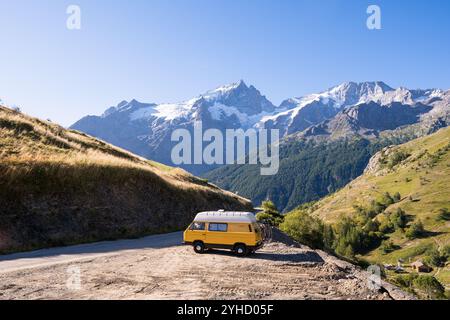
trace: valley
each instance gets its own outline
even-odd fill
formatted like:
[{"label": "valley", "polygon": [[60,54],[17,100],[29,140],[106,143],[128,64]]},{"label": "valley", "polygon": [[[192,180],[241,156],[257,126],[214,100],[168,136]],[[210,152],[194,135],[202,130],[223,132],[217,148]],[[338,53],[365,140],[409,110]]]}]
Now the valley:
[{"label": "valley", "polygon": [[[369,275],[344,259],[363,266],[378,265],[388,281],[421,298],[444,298],[448,294],[449,220],[448,168],[450,105],[450,92],[436,89],[422,90],[394,89],[381,82],[344,83],[321,93],[286,100],[277,108],[255,88],[241,81],[206,92],[197,98],[176,104],[147,104],[133,100],[108,109],[102,116],[87,116],[68,129],[53,123],[30,117],[16,110],[0,106],[0,206],[0,254],[24,251],[23,255],[2,256],[6,284],[3,288],[4,298],[124,298],[183,299],[189,297],[216,299],[264,298],[271,299],[364,299],[413,298],[391,284],[383,282],[389,293],[371,292],[360,282]],[[302,245],[276,240],[255,256],[246,258],[237,263],[232,256],[220,252],[209,255],[203,262],[210,270],[217,265],[224,267],[209,278],[185,261],[192,258],[188,248],[168,241],[161,247],[156,240],[127,240],[97,245],[97,241],[133,238],[157,234],[164,239],[166,233],[184,229],[198,211],[218,209],[248,211],[266,199],[272,200],[275,206],[286,214],[280,227]],[[199,154],[191,144],[178,155],[194,155],[194,163],[176,168],[172,166],[173,131],[195,136],[194,145],[204,147],[205,141],[196,135],[196,125],[201,122],[204,130],[215,130],[216,140],[231,130],[245,133],[240,145],[245,144],[248,131],[280,130],[282,139],[264,147],[277,157],[277,174],[263,175],[258,164],[226,165],[212,161],[202,163],[195,160]],[[62,286],[64,271],[74,263],[80,264],[88,278],[88,291],[67,292]],[[228,265],[236,265],[246,279],[252,279],[250,289],[243,290],[218,280]],[[428,275],[418,275],[412,268],[423,261],[433,266]],[[50,256],[27,252],[31,250],[56,247]],[[156,275],[143,271],[153,259],[155,263]],[[177,259],[171,268],[161,264],[168,256]],[[109,281],[110,266],[122,272]],[[272,274],[268,279],[253,278],[253,273]],[[209,156],[216,159],[220,152],[220,143]],[[56,288],[50,281],[53,274],[58,275]],[[187,172],[202,173],[202,179]],[[211,284],[222,282],[212,290]]]},{"label": "valley", "polygon": [[[135,100],[123,101],[116,106],[108,108],[101,116],[89,115],[74,123],[71,128],[96,137],[144,157],[171,166],[175,165],[171,158],[171,152],[178,142],[171,140],[172,132],[178,129],[187,130],[193,137],[195,124],[201,122],[204,130],[212,129],[220,131],[224,137],[227,129],[256,129],[279,130],[279,137],[284,137],[288,140],[300,140],[304,137],[322,140],[334,140],[351,136],[356,134],[365,138],[376,138],[382,131],[396,129],[401,126],[419,124],[419,128],[415,129],[416,136],[421,129],[426,132],[445,126],[448,121],[448,98],[449,94],[439,89],[413,89],[399,88],[395,89],[380,81],[355,83],[346,82],[319,93],[310,94],[302,97],[285,99],[278,107],[272,103],[255,87],[240,81],[210,90],[186,101],[175,103],[145,103]],[[182,168],[196,175],[202,175],[220,166],[220,164],[181,164]],[[389,117],[379,116],[388,113]],[[249,198],[253,195],[243,194]]]},{"label": "valley", "polygon": [[[450,91],[440,92],[438,97],[431,94],[429,100],[418,99],[421,102],[403,101],[397,95],[393,102],[383,105],[373,101],[360,103],[345,108],[329,119],[310,126],[306,129],[283,137],[279,142],[280,154],[279,174],[269,177],[258,176],[253,165],[231,165],[223,166],[202,174],[203,177],[223,188],[240,194],[251,199],[257,204],[266,199],[271,199],[281,211],[287,212],[300,204],[315,201],[343,187],[352,180],[362,174],[370,158],[384,147],[403,143],[432,133],[448,125],[450,121]],[[385,102],[391,101],[393,90],[370,97],[375,100],[380,99]],[[412,91],[402,90],[408,92],[408,96],[413,95]]]},{"label": "valley", "polygon": [[[385,266],[388,279],[399,285],[407,286],[423,297],[428,296],[409,283],[417,274],[411,266],[419,260],[433,269],[425,276],[434,276],[443,286],[443,290],[449,290],[450,228],[449,220],[450,196],[448,185],[450,173],[450,128],[444,128],[431,135],[416,139],[404,144],[385,148],[372,157],[363,174],[338,191],[329,195],[318,201],[299,207],[287,215],[283,229],[294,237],[299,234],[300,223],[309,215],[317,218],[326,225],[332,226],[334,232],[327,231],[323,239],[315,238],[316,245],[325,246],[339,254],[364,264],[377,264]],[[302,238],[313,231],[303,229]],[[433,278],[423,278],[430,282]]]},{"label": "valley", "polygon": [[[402,309],[402,304],[381,301],[398,300],[450,301],[450,65],[448,59],[450,48],[450,1],[344,1],[310,0],[218,1],[196,0],[110,1],[24,1],[0,0],[0,42],[0,304],[10,305],[13,315],[22,310],[14,300],[109,300],[107,310],[130,316],[128,310],[112,300],[158,300],[144,303],[151,318],[154,312],[181,318],[304,316],[309,304],[316,316],[323,310],[304,300],[371,300],[386,315],[385,303]],[[332,303],[332,313],[351,313],[345,302]],[[410,305],[401,311],[404,317],[416,312]]]}]

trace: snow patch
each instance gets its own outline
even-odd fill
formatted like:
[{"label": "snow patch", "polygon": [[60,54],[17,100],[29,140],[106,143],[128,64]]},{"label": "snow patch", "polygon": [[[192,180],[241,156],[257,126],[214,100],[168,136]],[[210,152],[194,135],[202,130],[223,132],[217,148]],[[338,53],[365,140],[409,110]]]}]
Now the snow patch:
[{"label": "snow patch", "polygon": [[142,119],[147,119],[152,117],[161,118],[167,121],[169,121],[180,118],[184,118],[189,117],[192,113],[194,104],[200,99],[196,98],[180,103],[166,103],[158,105],[141,108],[135,111],[130,114],[130,120],[134,121]]},{"label": "snow patch", "polygon": [[151,106],[153,107],[148,107],[139,109],[130,114],[130,120],[135,121],[135,120],[144,119],[148,118],[154,115],[156,111],[155,112],[155,107]]},{"label": "snow patch", "polygon": [[208,108],[208,109],[213,119],[218,121],[222,120],[227,117],[231,117],[234,115],[238,120],[243,127],[251,127],[261,120],[260,119],[272,114],[264,111],[258,114],[253,115],[249,116],[249,115],[240,111],[235,106],[228,106],[217,102]]},{"label": "snow patch", "polygon": [[231,91],[236,89],[237,88],[241,85],[245,85],[245,84],[241,79],[240,81],[230,84],[219,87],[213,90],[208,91],[204,94],[201,96],[207,100],[213,100],[218,98]]}]

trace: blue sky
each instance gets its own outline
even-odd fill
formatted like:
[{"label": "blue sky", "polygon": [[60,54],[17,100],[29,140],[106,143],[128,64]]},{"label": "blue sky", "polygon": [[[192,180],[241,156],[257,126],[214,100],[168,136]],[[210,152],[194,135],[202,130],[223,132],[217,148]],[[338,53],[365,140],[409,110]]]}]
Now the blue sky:
[{"label": "blue sky", "polygon": [[[108,107],[133,98],[147,102],[174,102],[190,98],[215,87],[242,79],[256,87],[276,104],[289,97],[320,91],[345,81],[382,80],[394,87],[426,88],[431,87],[450,89],[450,2],[438,0],[418,1],[313,0],[309,1],[293,0],[86,0],[0,0],[0,99],[16,104],[29,114],[54,121],[66,126],[88,114],[100,114]],[[366,28],[367,8],[371,3],[381,7],[382,30],[370,30]],[[81,7],[81,30],[68,30],[66,9],[72,3]]]}]

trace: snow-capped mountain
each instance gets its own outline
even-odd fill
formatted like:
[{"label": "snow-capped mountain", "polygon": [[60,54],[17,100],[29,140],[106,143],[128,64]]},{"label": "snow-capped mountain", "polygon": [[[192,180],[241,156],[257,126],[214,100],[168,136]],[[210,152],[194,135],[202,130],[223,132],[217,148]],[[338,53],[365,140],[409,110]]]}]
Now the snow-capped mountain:
[{"label": "snow-capped mountain", "polygon": [[[195,121],[202,121],[203,129],[215,128],[221,130],[253,127],[263,117],[276,112],[277,108],[253,86],[247,86],[243,80],[211,90],[195,98],[179,103],[165,103],[161,104],[143,103],[133,100],[128,102],[124,100],[116,106],[108,109],[100,116],[86,116],[70,127],[82,131],[129,150],[145,157],[171,165],[171,150],[175,143],[170,140],[172,131],[179,128],[185,128],[192,132]],[[203,166],[186,166],[187,169],[197,173],[202,171]]]},{"label": "snow-capped mountain", "polygon": [[[372,130],[377,131],[422,121],[428,113],[431,122],[436,116],[448,113],[448,104],[439,104],[445,92],[436,89],[422,90],[411,90],[404,88],[395,89],[382,82],[347,82],[322,92],[301,97],[286,99],[277,108],[252,85],[247,86],[243,80],[216,88],[189,100],[178,103],[142,103],[135,100],[123,101],[116,106],[108,109],[100,116],[87,116],[75,123],[71,128],[80,130],[148,158],[171,165],[170,153],[175,143],[169,140],[174,129],[183,128],[193,131],[194,122],[201,119],[204,130],[211,128],[220,130],[242,128],[278,128],[281,136],[305,131],[306,135],[326,135],[333,131],[347,132],[351,131]],[[184,167],[195,173],[200,173],[211,168],[211,166],[195,165]]]},{"label": "snow-capped mountain", "polygon": [[[396,130],[398,133],[405,129],[411,134],[418,136],[431,133],[450,124],[450,90],[445,91],[439,90],[411,90],[401,88],[388,92],[383,96],[374,98],[369,101],[362,101],[354,105],[344,108],[333,117],[310,127],[296,135],[301,137],[320,136],[325,136],[331,138],[338,138],[354,134],[370,137],[378,137],[381,132],[387,130]],[[410,133],[414,131],[417,133]]]},{"label": "snow-capped mountain", "polygon": [[381,105],[386,105],[395,102],[411,105],[418,102],[422,102],[433,97],[438,97],[442,95],[442,91],[437,89],[425,90],[411,90],[404,88],[393,89],[383,82],[365,82],[359,83],[351,82],[347,82],[331,88],[321,93],[313,94],[298,98],[291,98],[286,100],[281,103],[280,108],[286,110],[275,114],[263,117],[257,127],[276,128],[280,129],[283,134],[289,134],[305,130],[309,127],[331,118],[347,107],[364,103],[375,102]]},{"label": "snow-capped mountain", "polygon": [[131,121],[150,120],[155,121],[162,120],[166,122],[175,122],[196,120],[202,118],[201,113],[207,111],[210,115],[211,119],[217,121],[236,121],[241,127],[251,127],[265,115],[273,113],[276,109],[274,105],[268,100],[253,86],[247,86],[243,80],[238,82],[211,90],[195,98],[183,102],[177,103],[147,104],[133,100],[129,102],[123,100],[117,107],[112,107],[106,110],[102,117],[105,118],[114,113],[126,113]]}]

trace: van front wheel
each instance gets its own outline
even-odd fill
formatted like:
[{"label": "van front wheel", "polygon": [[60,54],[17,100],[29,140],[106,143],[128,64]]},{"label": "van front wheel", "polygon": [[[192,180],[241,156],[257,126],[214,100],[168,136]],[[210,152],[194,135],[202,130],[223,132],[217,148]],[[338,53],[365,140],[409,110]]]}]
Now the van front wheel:
[{"label": "van front wheel", "polygon": [[247,247],[243,244],[237,244],[234,248],[234,253],[235,251],[236,255],[241,256],[245,256],[247,253]]},{"label": "van front wheel", "polygon": [[205,249],[204,243],[200,241],[195,241],[193,245],[194,249],[195,252],[200,254],[203,253],[204,253]]}]

